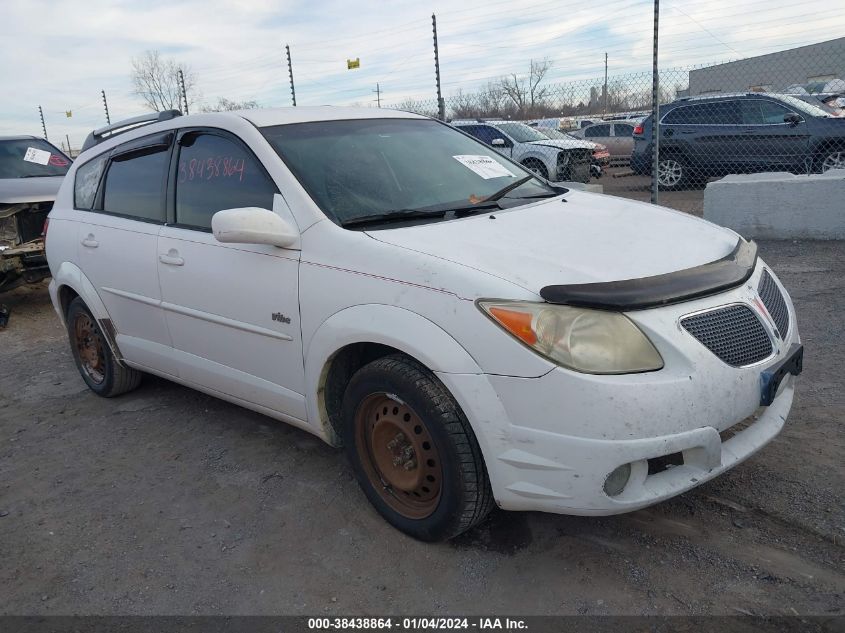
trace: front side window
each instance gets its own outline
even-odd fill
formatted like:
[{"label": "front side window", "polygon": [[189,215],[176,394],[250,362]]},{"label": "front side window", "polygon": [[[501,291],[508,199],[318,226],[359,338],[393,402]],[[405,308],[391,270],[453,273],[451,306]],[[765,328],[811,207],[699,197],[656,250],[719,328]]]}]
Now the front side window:
[{"label": "front side window", "polygon": [[231,208],[258,207],[272,210],[273,197],[277,190],[261,165],[243,145],[228,138],[211,133],[187,133],[180,141],[179,163],[176,181],[176,224],[205,229],[211,228],[211,217],[218,211]]},{"label": "front side window", "polygon": [[633,126],[628,124],[614,124],[614,135],[618,137],[628,137],[633,135]]},{"label": "front side window", "polygon": [[610,137],[610,124],[606,125],[598,125],[590,127],[586,129],[584,134],[586,138],[599,137]]},{"label": "front side window", "polygon": [[169,163],[169,153],[166,148],[158,146],[154,148],[147,148],[112,157],[105,179],[102,210],[106,212],[148,221],[165,222],[165,198],[164,194]]},{"label": "front side window", "polygon": [[55,176],[64,176],[68,171],[71,162],[69,158],[49,143],[40,139],[14,139],[12,140],[0,140],[0,179],[25,178]]},{"label": "front side window", "polygon": [[532,177],[530,173],[490,148],[441,123],[426,119],[360,119],[289,124],[262,128],[261,131],[324,213],[338,224],[403,210],[462,208],[479,203],[508,185],[528,177],[525,183],[506,195],[516,198],[532,196],[554,195],[553,190]]}]

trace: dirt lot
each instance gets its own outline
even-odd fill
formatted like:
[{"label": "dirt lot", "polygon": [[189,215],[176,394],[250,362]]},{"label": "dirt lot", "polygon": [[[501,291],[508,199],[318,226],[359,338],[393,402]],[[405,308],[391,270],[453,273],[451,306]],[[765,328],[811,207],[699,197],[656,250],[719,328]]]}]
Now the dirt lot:
[{"label": "dirt lot", "polygon": [[449,544],[418,544],[389,527],[367,504],[340,452],[298,430],[162,380],[148,378],[136,392],[108,401],[89,393],[77,373],[44,287],[18,290],[1,298],[12,310],[9,328],[0,332],[0,614],[444,614],[448,613],[575,614],[837,614],[845,610],[845,508],[842,501],[845,398],[842,337],[845,330],[845,247],[843,243],[762,243],[762,253],[793,293],[807,352],[794,409],[782,434],[760,454],[720,478],[667,503],[623,517],[591,518],[497,512],[485,525]]}]

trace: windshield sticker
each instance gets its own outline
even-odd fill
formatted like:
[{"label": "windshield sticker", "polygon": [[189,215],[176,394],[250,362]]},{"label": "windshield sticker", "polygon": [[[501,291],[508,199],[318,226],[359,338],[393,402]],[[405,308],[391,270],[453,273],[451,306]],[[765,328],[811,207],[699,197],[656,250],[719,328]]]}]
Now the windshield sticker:
[{"label": "windshield sticker", "polygon": [[504,166],[490,156],[482,155],[456,155],[452,157],[484,179],[489,179],[503,177],[515,177],[515,175]]},{"label": "windshield sticker", "polygon": [[23,159],[25,161],[43,165],[47,165],[50,159],[51,152],[31,147],[28,147]]},{"label": "windshield sticker", "polygon": [[63,157],[59,155],[51,154],[48,163],[53,166],[62,167],[69,165],[68,160]]}]

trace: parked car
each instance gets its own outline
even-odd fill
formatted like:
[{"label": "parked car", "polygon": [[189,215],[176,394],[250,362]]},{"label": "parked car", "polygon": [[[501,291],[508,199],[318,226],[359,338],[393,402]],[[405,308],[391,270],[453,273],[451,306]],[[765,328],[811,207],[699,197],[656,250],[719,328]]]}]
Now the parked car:
[{"label": "parked car", "polygon": [[[764,93],[684,98],[660,108],[658,182],[660,187],[668,190],[685,188],[714,176],[736,173],[771,171],[790,171],[796,173],[823,172],[833,168],[845,168],[845,119],[832,116],[820,108],[788,95]],[[641,174],[651,173],[652,148],[651,137],[652,120],[649,116],[634,132],[635,143],[631,161],[633,172]]]},{"label": "parked car", "polygon": [[[605,168],[609,166],[610,162],[610,155],[607,147],[599,143],[590,142],[592,152],[591,165],[591,175],[595,178],[600,178],[603,174]],[[530,123],[529,125],[540,132],[544,135],[553,140],[583,140],[569,133],[560,131],[556,129]]]},{"label": "parked car", "polygon": [[635,124],[631,122],[605,122],[591,125],[587,127],[573,132],[576,137],[602,144],[608,148],[611,162],[623,164],[629,162],[634,148],[634,140],[633,135]]},{"label": "parked car", "polygon": [[474,526],[494,507],[597,516],[632,511],[682,493],[724,472],[760,449],[780,432],[789,412],[803,356],[793,303],[752,242],[698,218],[639,202],[554,187],[509,158],[442,122],[406,112],[369,108],[299,107],[179,116],[165,113],[93,133],[61,186],[49,223],[50,294],[83,380],[94,393],[110,398],[138,387],[143,373],[155,374],[295,425],[345,450],[363,492],[388,522],[420,540],[446,539]]},{"label": "parked car", "polygon": [[553,181],[563,181],[588,182],[590,177],[590,167],[592,152],[591,146],[578,139],[552,140],[522,122],[474,120],[476,121],[453,121],[452,125],[512,159],[543,178]]},{"label": "parked car", "polygon": [[2,136],[0,140],[0,292],[8,291],[23,284],[40,282],[50,275],[44,250],[43,231],[44,225],[62,180],[69,168],[71,161],[65,154],[45,140],[30,136]]}]

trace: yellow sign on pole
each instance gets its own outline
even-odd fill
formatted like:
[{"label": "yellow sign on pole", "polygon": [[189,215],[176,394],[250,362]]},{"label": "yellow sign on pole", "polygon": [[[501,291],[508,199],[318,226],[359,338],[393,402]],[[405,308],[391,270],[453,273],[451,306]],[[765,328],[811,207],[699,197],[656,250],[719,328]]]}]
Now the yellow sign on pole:
[{"label": "yellow sign on pole", "polygon": [[69,110],[67,111],[66,112],[66,118],[71,118],[72,116],[72,112],[73,111]]},{"label": "yellow sign on pole", "polygon": [[358,58],[353,59],[348,59],[347,61],[347,65],[348,69],[356,69],[360,67],[360,59]]}]

